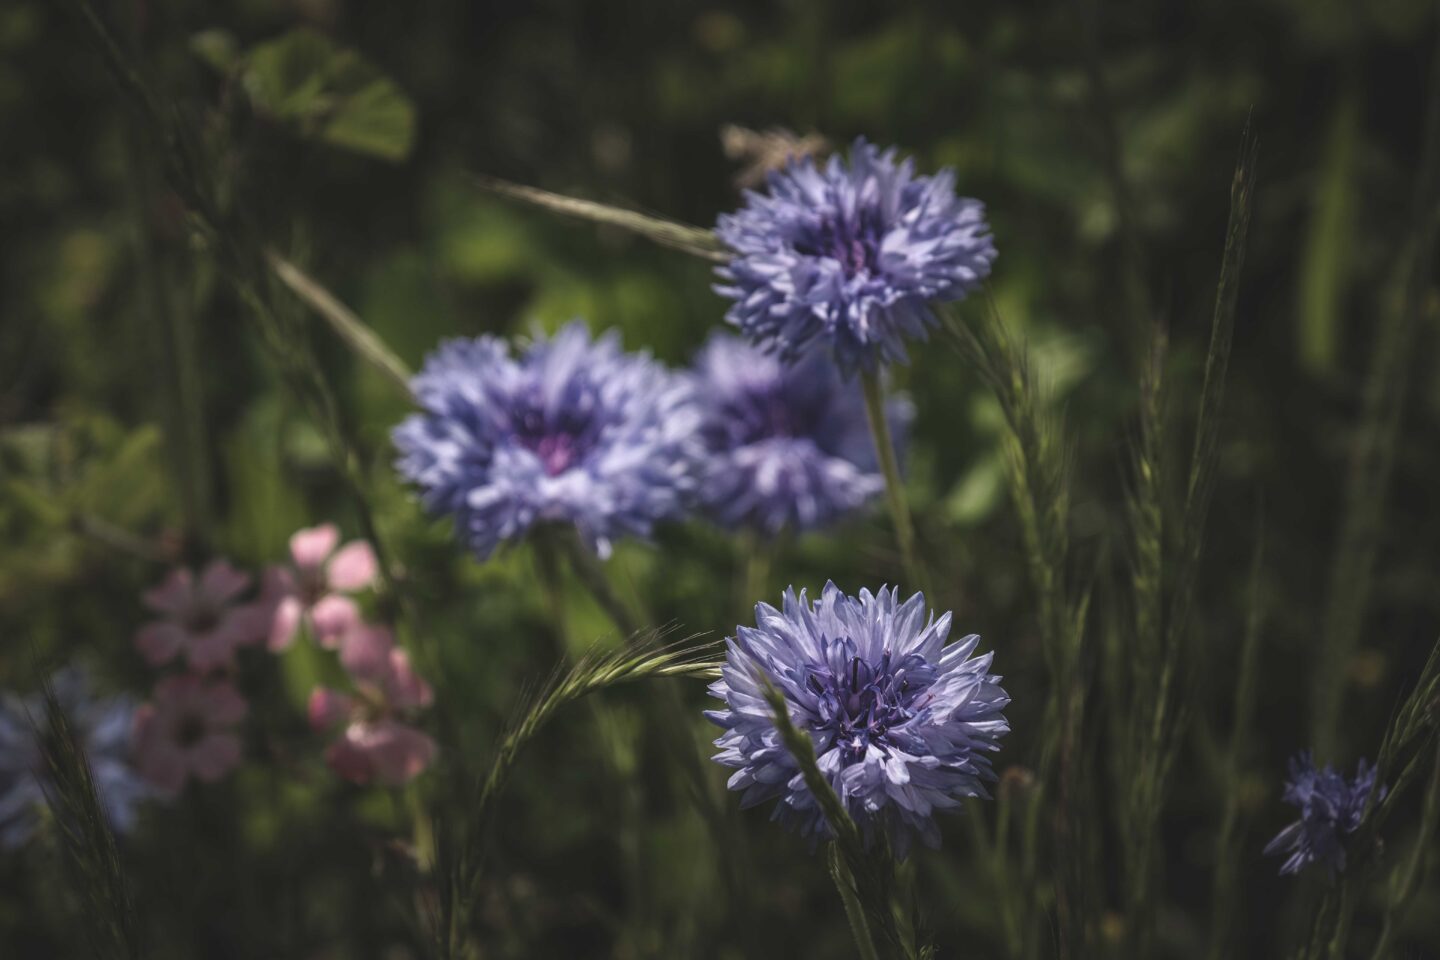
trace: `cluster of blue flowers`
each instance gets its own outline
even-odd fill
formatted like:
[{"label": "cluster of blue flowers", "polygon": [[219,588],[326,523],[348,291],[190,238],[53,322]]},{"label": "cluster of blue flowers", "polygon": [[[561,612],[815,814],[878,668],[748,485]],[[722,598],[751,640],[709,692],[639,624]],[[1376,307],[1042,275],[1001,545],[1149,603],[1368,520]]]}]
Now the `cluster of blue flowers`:
[{"label": "cluster of blue flowers", "polygon": [[[432,512],[453,517],[459,536],[481,559],[544,524],[571,525],[602,558],[620,536],[648,537],[656,523],[700,511],[722,525],[768,534],[822,527],[862,507],[884,487],[853,373],[871,375],[906,358],[905,340],[924,337],[937,321],[933,305],[964,298],[988,277],[996,252],[979,201],[956,195],[953,171],[917,177],[912,163],[862,140],[821,167],[805,158],[771,175],[767,193],[748,192],[744,209],[720,218],[715,233],[733,251],[715,290],[734,301],[725,317],[743,336],[714,335],[691,371],[669,371],[647,354],[625,354],[613,332],[594,339],[578,321],[516,353],[491,336],[443,344],[412,383],[421,410],[395,430],[398,466]],[[901,603],[896,588],[850,597],[828,583],[815,603],[787,590],[780,609],[759,603],[754,627],[738,627],[713,695],[726,705],[706,715],[725,730],[715,743],[745,806],[778,799],[775,816],[813,839],[832,833],[776,727],[763,691],[771,683],[783,693],[792,721],[812,736],[820,769],[870,842],[883,835],[902,857],[917,838],[934,847],[940,839],[932,814],[986,793],[1009,699],[971,635],[946,647],[951,614],[933,618],[919,593]],[[1376,775],[1362,763],[1353,782],[1303,756],[1293,762],[1285,796],[1302,814],[1265,849],[1290,854],[1281,871],[1292,874],[1312,862],[1343,870],[1346,838],[1358,830]],[[892,398],[884,413],[895,436],[904,437],[913,412],[904,396]]]},{"label": "cluster of blue flowers", "polygon": [[[1309,752],[1303,752],[1291,759],[1283,799],[1300,809],[1300,818],[1282,830],[1265,848],[1265,854],[1289,854],[1279,872],[1293,875],[1312,863],[1325,866],[1332,874],[1346,868],[1346,840],[1359,829],[1371,794],[1376,788],[1376,771],[1361,759],[1355,777],[1349,780],[1328,765],[1318,770]],[[1376,803],[1384,799],[1388,789],[1381,784],[1375,798]]]},{"label": "cluster of blue flowers", "polygon": [[[931,303],[961,298],[985,278],[996,253],[978,201],[956,196],[952,171],[917,178],[912,165],[861,140],[846,163],[835,157],[822,170],[806,159],[772,176],[769,195],[750,193],[746,209],[721,219],[716,234],[735,251],[720,291],[736,300],[727,317],[746,341],[716,336],[703,351],[693,374],[669,373],[646,354],[623,354],[613,333],[593,341],[578,321],[513,357],[506,343],[492,337],[453,341],[436,350],[412,384],[422,411],[395,430],[400,472],[418,487],[430,511],[454,517],[461,538],[483,559],[542,523],[571,523],[602,557],[620,535],[648,536],[654,524],[697,507],[725,526],[749,526],[769,535],[824,526],[865,504],[883,487],[859,394],[844,375],[904,358],[903,337],[922,337],[934,320]],[[903,434],[911,414],[904,398],[895,398],[886,413],[893,431]]]},{"label": "cluster of blue flowers", "polygon": [[[493,336],[448,342],[435,351],[411,386],[422,410],[394,430],[400,469],[431,512],[453,518],[459,536],[480,559],[546,523],[572,526],[602,558],[620,536],[648,536],[656,523],[695,511],[723,524],[769,535],[824,526],[862,507],[884,489],[855,370],[875,375],[883,364],[905,359],[904,337],[923,337],[935,320],[930,304],[963,297],[988,274],[995,252],[979,202],[955,195],[953,172],[924,177],[863,141],[822,169],[805,160],[771,177],[769,195],[747,194],[747,208],[720,220],[716,234],[734,251],[718,291],[736,300],[727,317],[744,337],[712,336],[690,371],[670,372],[646,354],[624,354],[613,332],[594,340],[580,321],[515,353]],[[832,583],[813,606],[787,592],[781,612],[761,603],[756,628],[739,630],[723,680],[711,689],[728,707],[708,715],[727,730],[717,742],[747,805],[779,796],[778,814],[814,837],[826,828],[759,694],[762,672],[783,689],[796,720],[815,736],[822,768],[869,839],[883,832],[902,854],[916,837],[933,846],[940,836],[930,814],[984,793],[1008,700],[984,657],[972,658],[975,636],[945,647],[950,617],[928,618],[923,596],[900,603],[895,589],[846,597]],[[882,414],[902,444],[913,413],[906,397],[895,396]]]},{"label": "cluster of blue flowers", "polygon": [[[516,356],[494,336],[447,342],[434,353],[411,385],[422,409],[394,430],[400,472],[418,487],[427,509],[453,518],[459,535],[482,560],[505,542],[519,540],[539,524],[571,524],[601,557],[608,555],[616,538],[650,536],[655,523],[699,511],[726,525],[749,527],[773,536],[787,529],[808,530],[830,523],[863,506],[883,489],[857,385],[844,383],[823,356],[787,365],[734,338],[717,337],[704,348],[694,371],[669,371],[646,353],[624,353],[614,331],[594,340],[578,320],[549,338],[538,337]],[[909,402],[898,396],[889,406],[892,425],[902,432],[910,417]]]}]

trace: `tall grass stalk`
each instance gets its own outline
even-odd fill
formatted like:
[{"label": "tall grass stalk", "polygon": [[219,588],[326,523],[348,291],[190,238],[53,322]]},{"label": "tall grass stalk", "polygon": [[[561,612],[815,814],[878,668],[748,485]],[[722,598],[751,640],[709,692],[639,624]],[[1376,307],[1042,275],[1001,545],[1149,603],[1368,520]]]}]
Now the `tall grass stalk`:
[{"label": "tall grass stalk", "polygon": [[[1054,878],[1058,949],[1062,958],[1082,954],[1091,924],[1091,891],[1079,834],[1077,778],[1082,767],[1084,681],[1081,670],[1088,592],[1074,590],[1069,578],[1069,458],[1059,419],[1032,373],[1028,357],[1000,317],[992,296],[986,291],[984,311],[970,322],[963,322],[952,308],[942,308],[943,332],[953,347],[968,361],[997,398],[1005,424],[1007,482],[1019,520],[1026,559],[1034,586],[1042,645],[1053,687],[1046,709],[1037,768],[1040,780],[1055,783],[1051,825],[1055,850]],[[1035,864],[1024,863],[1021,872],[1032,874]]]},{"label": "tall grass stalk", "polygon": [[866,413],[877,457],[885,482],[887,504],[892,520],[906,575],[910,582],[910,589],[917,589],[930,595],[928,577],[918,555],[913,521],[907,501],[885,408],[884,389],[877,372],[864,372],[861,381]]},{"label": "tall grass stalk", "polygon": [[564,707],[597,692],[640,680],[679,677],[717,679],[722,662],[716,659],[717,644],[694,642],[694,637],[658,646],[653,636],[635,640],[621,649],[590,651],[567,667],[561,665],[522,705],[500,740],[484,777],[478,781],[468,806],[469,818],[462,824],[444,824],[436,833],[461,851],[449,861],[450,875],[440,882],[442,892],[452,899],[434,914],[441,921],[434,932],[441,957],[457,957],[481,878],[491,832],[500,799],[524,747]]},{"label": "tall grass stalk", "polygon": [[80,916],[76,927],[84,931],[95,957],[137,960],[143,956],[142,927],[110,827],[82,744],[78,741],[49,681],[41,685],[44,704],[43,728],[37,730],[48,775],[44,792],[59,832],[63,856],[73,892],[78,895]]},{"label": "tall grass stalk", "polygon": [[1371,955],[1372,960],[1385,960],[1391,953],[1398,926],[1402,923],[1426,873],[1435,859],[1432,847],[1440,817],[1440,750],[1432,758],[1431,776],[1425,794],[1418,833],[1414,840],[1410,854],[1394,871],[1386,888],[1384,914],[1381,931]]},{"label": "tall grass stalk", "polygon": [[1423,121],[1423,144],[1413,194],[1413,221],[1400,249],[1390,291],[1382,308],[1365,388],[1361,420],[1349,458],[1341,523],[1332,563],[1312,698],[1312,740],[1319,758],[1328,759],[1335,755],[1347,666],[1359,643],[1370,598],[1392,469],[1399,443],[1400,426],[1414,363],[1414,344],[1423,320],[1427,291],[1433,280],[1433,260],[1440,219],[1440,34],[1438,30]]},{"label": "tall grass stalk", "polygon": [[[723,878],[733,907],[738,910],[750,902],[750,893],[742,870],[750,858],[744,837],[736,825],[734,811],[725,803],[724,794],[704,753],[698,748],[692,733],[696,714],[688,709],[678,691],[666,684],[655,690],[655,699],[648,703],[649,722],[666,754],[677,761],[680,790],[691,803],[691,808],[703,821],[723,869]],[[645,614],[638,620],[629,605],[623,601],[602,564],[581,542],[573,531],[562,531],[558,537],[572,569],[587,591],[620,631],[632,638],[640,635]]]},{"label": "tall grass stalk", "polygon": [[1128,502],[1133,548],[1131,586],[1134,618],[1131,644],[1109,646],[1118,663],[1109,672],[1121,676],[1111,708],[1122,714],[1115,758],[1119,775],[1117,783],[1125,828],[1119,831],[1124,854],[1126,936],[1129,950],[1136,957],[1148,954],[1153,924],[1154,839],[1164,787],[1156,767],[1163,758],[1152,748],[1154,725],[1164,722],[1159,709],[1166,675],[1164,633],[1164,550],[1165,532],[1163,442],[1163,372],[1167,351],[1167,337],[1162,324],[1152,324],[1148,357],[1140,379],[1139,441],[1134,445],[1133,485]]},{"label": "tall grass stalk", "polygon": [[141,119],[144,128],[160,146],[167,182],[190,212],[193,222],[243,302],[252,310],[262,344],[284,380],[309,413],[320,430],[341,479],[353,499],[362,532],[377,554],[386,606],[393,606],[399,598],[389,554],[381,537],[365,490],[358,458],[340,418],[337,403],[300,326],[274,292],[275,277],[267,249],[251,224],[235,210],[227,211],[219,200],[219,192],[195,131],[182,120],[179,109],[155,94],[88,0],[65,0],[65,4],[103,55],[114,79]]},{"label": "tall grass stalk", "polygon": [[[1414,685],[1393,715],[1376,756],[1375,787],[1368,797],[1359,828],[1347,841],[1347,865],[1341,884],[1328,890],[1318,909],[1309,942],[1301,956],[1312,959],[1327,955],[1333,960],[1343,957],[1348,945],[1350,918],[1356,906],[1357,884],[1350,879],[1357,873],[1370,869],[1381,851],[1377,839],[1383,825],[1419,774],[1430,753],[1424,748],[1438,735],[1435,719],[1436,704],[1440,702],[1440,639],[1437,639]],[[1388,786],[1388,792],[1381,798],[1380,785]]]},{"label": "tall grass stalk", "polygon": [[[1234,328],[1236,304],[1252,206],[1257,144],[1252,128],[1246,123],[1232,180],[1228,222],[1181,516],[1173,524],[1165,519],[1164,398],[1161,380],[1167,345],[1164,331],[1156,324],[1141,379],[1139,439],[1134,452],[1134,485],[1129,499],[1133,544],[1132,592],[1135,613],[1133,644],[1120,653],[1125,662],[1110,671],[1125,678],[1129,694],[1119,766],[1123,816],[1120,833],[1125,851],[1126,937],[1129,951],[1137,957],[1151,953],[1156,891],[1156,842],[1168,783],[1190,702],[1176,686],[1186,667],[1185,644],[1204,544],[1206,521],[1218,470],[1221,415]],[[1165,563],[1167,538],[1176,542],[1174,565]]]},{"label": "tall grass stalk", "polygon": [[[211,478],[197,348],[193,328],[182,316],[170,292],[162,254],[155,236],[152,210],[155,200],[146,146],[138,132],[127,128],[125,138],[132,225],[135,235],[136,279],[140,308],[154,328],[161,388],[161,417],[170,454],[168,458],[179,494],[187,549],[201,555],[212,534]],[[146,385],[153,379],[146,370]]]},{"label": "tall grass stalk", "polygon": [[[847,913],[860,955],[888,960],[913,960],[921,954],[909,925],[900,923],[894,903],[895,876],[893,859],[887,850],[868,851],[861,832],[819,768],[810,736],[793,725],[784,696],[766,677],[764,683],[765,696],[782,741],[799,766],[804,781],[817,803],[832,834],[832,875]],[[859,904],[859,918],[851,913],[854,902]]]},{"label": "tall grass stalk", "polygon": [[1261,583],[1264,566],[1264,541],[1263,520],[1257,519],[1253,553],[1248,578],[1250,594],[1240,653],[1229,740],[1220,781],[1223,809],[1216,841],[1215,866],[1212,878],[1212,896],[1208,956],[1212,960],[1221,960],[1229,954],[1240,887],[1239,879],[1243,837],[1240,821],[1240,793],[1243,775],[1245,748],[1253,739],[1254,720],[1258,690],[1260,638],[1265,616],[1265,597]]}]

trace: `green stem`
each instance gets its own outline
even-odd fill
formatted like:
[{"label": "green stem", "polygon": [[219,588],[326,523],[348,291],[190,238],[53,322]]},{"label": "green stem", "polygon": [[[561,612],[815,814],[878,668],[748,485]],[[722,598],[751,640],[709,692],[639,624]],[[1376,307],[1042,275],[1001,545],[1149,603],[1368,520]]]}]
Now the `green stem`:
[{"label": "green stem", "polygon": [[1396,870],[1387,891],[1385,911],[1381,932],[1371,956],[1371,960],[1384,960],[1391,955],[1396,929],[1404,918],[1408,908],[1424,876],[1431,845],[1440,816],[1440,752],[1433,760],[1432,775],[1424,799],[1419,833],[1414,843],[1410,858]]},{"label": "green stem", "polygon": [[775,544],[764,540],[753,531],[748,531],[739,539],[739,548],[742,554],[740,575],[735,579],[737,595],[735,599],[737,614],[740,620],[744,621],[753,614],[755,604],[761,600],[769,600],[768,586]]},{"label": "green stem", "polygon": [[563,531],[558,538],[574,572],[588,592],[618,629],[628,637],[635,637],[641,631],[640,622],[615,590],[596,556],[585,547],[573,531]]},{"label": "green stem", "polygon": [[885,480],[887,500],[904,566],[911,587],[928,593],[928,580],[918,559],[913,523],[906,499],[884,403],[884,395],[878,374],[867,372],[862,375],[862,387],[867,416],[879,464]]},{"label": "green stem", "polygon": [[863,960],[879,960],[879,955],[873,941],[865,915],[854,888],[853,879],[845,866],[837,845],[832,842],[829,852],[829,869],[831,877],[841,898],[858,952]]}]

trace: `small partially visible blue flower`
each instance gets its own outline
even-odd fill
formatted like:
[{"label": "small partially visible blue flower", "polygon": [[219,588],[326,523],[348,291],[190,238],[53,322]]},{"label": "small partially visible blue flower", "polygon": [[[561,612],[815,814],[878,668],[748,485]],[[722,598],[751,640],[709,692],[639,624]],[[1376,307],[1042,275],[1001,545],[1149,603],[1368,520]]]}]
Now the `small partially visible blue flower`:
[{"label": "small partially visible blue flower", "polygon": [[955,173],[947,168],[932,176],[915,176],[911,159],[898,163],[893,149],[882,152],[861,138],[854,143],[847,162],[834,155],[822,169],[807,157],[770,176],[768,193],[747,192],[745,208],[719,218],[715,232],[736,256],[717,271],[723,282],[716,291],[734,300],[726,319],[757,344],[791,359],[816,341],[826,347],[846,373],[906,360],[905,339],[923,338],[936,321],[931,303],[963,299],[989,274],[996,252],[979,201],[955,195]]},{"label": "small partially visible blue flower", "polygon": [[513,358],[505,341],[489,336],[445,342],[429,358],[411,386],[424,412],[408,417],[393,433],[400,473],[420,488],[423,503],[431,512],[453,516],[458,536],[483,560],[503,542],[521,538],[537,523],[573,524],[593,550],[607,557],[615,539],[628,535],[647,537],[656,521],[680,515],[694,486],[695,461],[700,452],[699,415],[688,378],[668,371],[646,354],[625,354],[614,331],[592,340],[583,322],[574,321],[549,339],[539,338]]},{"label": "small partially visible blue flower", "polygon": [[[1343,871],[1346,865],[1346,839],[1360,827],[1368,798],[1375,786],[1376,771],[1361,759],[1354,780],[1348,780],[1329,765],[1317,770],[1310,752],[1306,751],[1291,759],[1283,799],[1301,810],[1300,819],[1283,829],[1265,848],[1266,855],[1290,853],[1280,870],[1280,874],[1293,874],[1312,863],[1322,864],[1332,872]],[[1388,789],[1381,784],[1375,802],[1382,800]]]},{"label": "small partially visible blue flower", "polygon": [[725,731],[717,740],[716,762],[735,769],[728,788],[742,792],[743,808],[778,798],[774,818],[814,839],[831,831],[775,725],[763,692],[765,676],[784,695],[793,723],[811,736],[819,768],[871,844],[884,835],[900,857],[906,856],[915,838],[937,848],[941,837],[932,813],[958,807],[966,796],[989,797],[983,781],[995,779],[990,757],[1009,728],[1002,711],[1010,699],[990,670],[993,654],[971,657],[979,638],[972,634],[946,647],[951,618],[948,612],[936,620],[920,593],[901,603],[894,588],[850,597],[828,582],[816,603],[787,589],[780,611],[765,603],[757,604],[755,628],[740,627],[728,644],[727,664],[709,692],[726,705],[705,715]]},{"label": "small partially visible blue flower", "polygon": [[[697,390],[704,417],[702,431],[708,453],[701,479],[701,500],[708,512],[722,525],[750,527],[772,537],[787,529],[805,530],[825,525],[861,507],[884,488],[858,384],[843,382],[830,358],[813,353],[791,366],[736,337],[717,333],[708,342],[696,361]],[[901,448],[914,409],[906,397],[891,396],[887,411],[892,432]]]},{"label": "small partially visible blue flower", "polygon": [[[153,793],[130,763],[135,702],[125,695],[98,699],[90,695],[86,675],[74,667],[53,674],[50,684],[56,698],[86,756],[100,803],[114,831],[125,833],[134,825],[138,803]],[[8,693],[0,698],[0,847],[15,849],[29,840],[39,822],[39,811],[45,804],[50,775],[39,738],[46,725],[45,701],[39,693],[23,699]]]}]

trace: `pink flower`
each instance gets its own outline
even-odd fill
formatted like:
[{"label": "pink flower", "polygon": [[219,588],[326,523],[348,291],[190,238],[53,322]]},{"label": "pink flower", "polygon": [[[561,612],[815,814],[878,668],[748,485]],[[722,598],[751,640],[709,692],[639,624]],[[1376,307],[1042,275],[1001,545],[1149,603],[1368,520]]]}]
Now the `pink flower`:
[{"label": "pink flower", "polygon": [[221,779],[241,762],[242,742],[235,728],[247,713],[247,703],[228,680],[207,680],[194,675],[175,675],[161,679],[156,685],[152,702],[142,705],[135,713],[136,756],[140,773],[166,794],[176,795],[190,777],[209,783]]},{"label": "pink flower", "polygon": [[291,537],[289,545],[293,567],[273,567],[266,573],[262,593],[261,608],[269,618],[268,646],[274,652],[290,647],[303,621],[308,625],[321,645],[333,649],[347,632],[361,620],[354,600],[343,594],[356,592],[372,585],[379,570],[371,546],[362,541],[353,541],[336,550],[340,535],[335,524],[325,525],[299,530]]},{"label": "pink flower", "polygon": [[309,720],[318,733],[344,725],[340,738],[326,750],[326,762],[339,777],[361,784],[376,782],[392,786],[403,785],[423,771],[433,759],[437,748],[432,738],[397,717],[431,704],[434,692],[413,670],[405,651],[396,647],[389,630],[361,623],[345,635],[340,658],[355,683],[354,695],[323,688],[314,689],[309,702]]},{"label": "pink flower", "polygon": [[137,649],[151,666],[161,666],[183,653],[192,669],[204,672],[232,663],[235,648],[260,639],[259,625],[252,607],[235,603],[236,599],[251,584],[251,577],[237,570],[224,559],[216,559],[207,566],[197,580],[190,569],[176,568],[159,587],[146,591],[143,597],[144,603],[163,617],[142,627],[134,638]]}]

